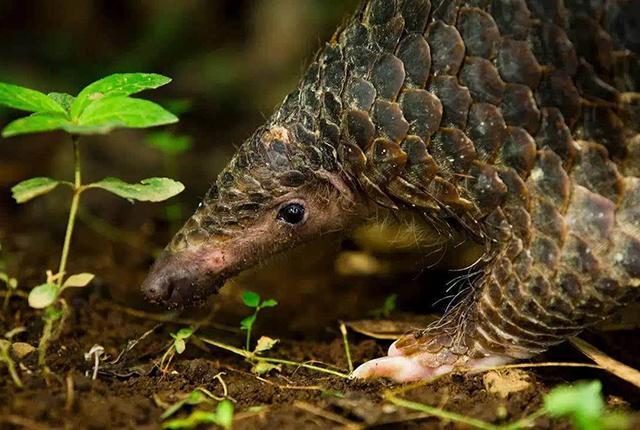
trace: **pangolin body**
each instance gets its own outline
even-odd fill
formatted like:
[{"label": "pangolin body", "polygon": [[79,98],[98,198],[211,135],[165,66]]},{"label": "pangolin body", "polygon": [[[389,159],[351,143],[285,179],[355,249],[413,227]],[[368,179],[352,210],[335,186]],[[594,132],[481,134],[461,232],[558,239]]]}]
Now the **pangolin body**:
[{"label": "pangolin body", "polygon": [[[368,363],[357,372],[359,376],[387,375],[399,380],[417,379],[459,367],[530,357],[601,320],[636,298],[640,280],[640,1],[632,0],[365,0],[350,20],[316,56],[296,90],[288,96],[269,121],[240,148],[198,210],[161,256],[144,287],[151,299],[176,304],[206,295],[216,282],[252,264],[257,259],[324,232],[353,226],[381,208],[398,213],[414,212],[444,229],[463,230],[486,248],[478,267],[482,272],[470,294],[437,324],[405,335],[392,346],[389,357]],[[344,217],[349,222],[326,221],[314,226],[314,199],[304,193],[317,192],[320,183],[325,191],[326,217]],[[299,233],[283,214],[295,204],[304,211],[309,232]],[[271,246],[267,229],[280,229]],[[272,217],[284,225],[270,224]]]}]

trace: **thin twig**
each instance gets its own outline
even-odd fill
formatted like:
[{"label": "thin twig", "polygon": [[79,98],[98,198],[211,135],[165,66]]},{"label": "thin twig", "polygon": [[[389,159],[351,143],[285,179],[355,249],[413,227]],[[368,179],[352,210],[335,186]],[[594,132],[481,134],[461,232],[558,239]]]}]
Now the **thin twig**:
[{"label": "thin twig", "polygon": [[354,370],[348,339],[347,334],[347,330],[346,326],[344,322],[340,322],[340,331],[342,335],[348,366],[350,374],[352,374]]}]

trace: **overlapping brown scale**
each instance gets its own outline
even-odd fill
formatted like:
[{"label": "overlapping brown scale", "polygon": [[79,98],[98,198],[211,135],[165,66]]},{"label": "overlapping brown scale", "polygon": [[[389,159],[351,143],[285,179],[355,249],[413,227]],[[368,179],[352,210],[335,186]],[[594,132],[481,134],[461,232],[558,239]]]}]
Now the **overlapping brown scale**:
[{"label": "overlapping brown scale", "polygon": [[511,225],[514,235],[519,239],[528,245],[531,237],[531,218],[528,211],[522,206],[507,206],[505,208],[505,212]]},{"label": "overlapping brown scale", "polygon": [[373,141],[375,137],[376,133],[375,127],[367,112],[359,110],[349,110],[344,115],[342,119],[341,130],[341,141],[343,142],[347,141],[358,146],[364,150],[366,150]]},{"label": "overlapping brown scale", "polygon": [[567,125],[571,128],[577,120],[580,112],[580,95],[571,78],[565,72],[559,71],[554,71],[544,75],[536,93],[540,106],[551,107],[556,107],[560,110]]},{"label": "overlapping brown scale", "polygon": [[338,45],[327,44],[321,58],[321,78],[320,85],[323,90],[338,94],[342,91],[346,77],[346,63],[343,58],[343,53],[341,47]]},{"label": "overlapping brown scale", "polygon": [[602,270],[602,263],[594,254],[591,245],[574,233],[570,233],[563,247],[563,251],[561,259],[561,263],[565,266],[570,268],[577,273],[587,275],[592,278],[597,277]]},{"label": "overlapping brown scale", "polygon": [[541,26],[537,31],[530,33],[529,40],[534,53],[540,64],[553,66],[556,69],[561,70],[572,76],[576,73],[578,65],[578,57],[575,48],[563,28],[543,20]]},{"label": "overlapping brown scale", "polygon": [[396,16],[388,22],[383,24],[373,26],[373,27],[370,31],[370,35],[371,43],[375,50],[379,52],[393,52],[397,47],[404,30],[404,18],[401,16]]},{"label": "overlapping brown scale", "polygon": [[450,75],[456,75],[460,69],[465,55],[465,47],[461,36],[455,27],[440,20],[431,23],[427,29],[426,38],[430,47],[432,64],[431,68],[432,74],[436,76],[441,74]]},{"label": "overlapping brown scale", "polygon": [[447,24],[451,25],[455,23],[458,9],[462,0],[432,0],[432,7],[431,11],[433,20],[440,20]]},{"label": "overlapping brown scale", "polygon": [[476,157],[476,151],[473,142],[460,130],[453,128],[441,128],[434,136],[430,148],[430,152],[440,167],[441,165],[441,173],[446,177],[450,177],[456,174],[465,175]]},{"label": "overlapping brown scale", "polygon": [[556,153],[549,149],[543,149],[538,151],[538,155],[535,166],[531,173],[527,182],[530,193],[534,194],[542,198],[549,199],[560,211],[567,206],[570,193],[570,180],[562,165],[563,161]]},{"label": "overlapping brown scale", "polygon": [[569,34],[578,54],[586,59],[595,67],[598,72],[608,75],[612,70],[614,46],[611,37],[599,25],[593,18],[581,13],[573,14],[569,24],[568,34]]},{"label": "overlapping brown scale", "polygon": [[480,215],[489,213],[498,207],[503,203],[508,190],[507,187],[500,178],[495,168],[491,165],[475,161],[472,165],[469,172],[471,178],[467,179],[466,190],[471,200],[475,203]]},{"label": "overlapping brown scale", "polygon": [[612,239],[615,220],[615,207],[614,203],[600,195],[592,192],[581,186],[577,185],[573,187],[570,205],[566,214],[568,226],[571,232],[591,243],[601,243]]},{"label": "overlapping brown scale", "polygon": [[529,173],[534,166],[536,153],[536,143],[527,131],[522,128],[516,127],[507,127],[506,134],[503,144],[500,149],[500,154],[497,163],[509,166],[515,169],[523,177]]},{"label": "overlapping brown scale", "polygon": [[453,76],[437,76],[433,78],[430,87],[430,91],[434,93],[439,99],[443,107],[443,113],[442,124],[445,126],[450,126],[462,129],[466,128],[467,119],[472,100],[469,90],[459,84],[457,78]]},{"label": "overlapping brown scale", "polygon": [[401,96],[400,103],[404,117],[410,124],[409,133],[420,136],[424,141],[429,141],[431,136],[437,131],[441,124],[443,113],[443,107],[439,99],[434,95],[426,90],[414,89],[403,91]]},{"label": "overlapping brown scale", "polygon": [[438,211],[440,208],[436,201],[430,196],[412,183],[402,177],[394,177],[387,185],[386,190],[390,195],[411,206],[419,208],[427,209],[431,211]]},{"label": "overlapping brown scale", "polygon": [[422,88],[425,86],[429,77],[431,66],[431,55],[429,46],[422,34],[414,33],[405,37],[400,43],[397,54],[398,57],[403,64],[406,77],[407,83],[412,84],[417,87]]},{"label": "overlapping brown scale", "polygon": [[403,85],[405,80],[405,71],[403,62],[393,54],[385,53],[375,63],[371,73],[371,81],[377,92],[378,97],[394,101]]},{"label": "overlapping brown scale", "polygon": [[373,143],[366,153],[369,164],[375,168],[384,178],[384,183],[387,183],[390,179],[399,175],[403,170],[407,161],[407,154],[401,148],[399,144],[388,139],[384,138],[377,138]]},{"label": "overlapping brown scale", "polygon": [[372,25],[377,25],[386,23],[396,15],[398,4],[397,0],[372,0],[368,2],[364,15],[364,21]]},{"label": "overlapping brown scale", "polygon": [[524,85],[512,84],[506,84],[500,106],[505,122],[511,126],[521,127],[527,130],[530,134],[534,135],[538,130],[540,119],[540,112],[538,108],[531,89]]},{"label": "overlapping brown scale", "polygon": [[405,20],[405,27],[407,32],[414,32],[421,33],[425,30],[431,9],[431,2],[428,0],[402,0],[400,5],[401,13]]},{"label": "overlapping brown scale", "polygon": [[625,156],[628,139],[625,135],[625,125],[612,109],[606,106],[589,105],[584,107],[582,113],[579,124],[580,125],[579,134],[583,139],[598,142],[605,146],[614,159],[619,159]]},{"label": "overlapping brown scale", "polygon": [[457,27],[464,41],[466,50],[466,55],[472,56],[483,57],[487,59],[491,59],[496,55],[498,43],[500,39],[500,34],[497,26],[492,17],[486,12],[477,8],[461,8],[458,15]]},{"label": "overlapping brown scale", "polygon": [[369,111],[373,105],[376,95],[376,91],[372,83],[364,79],[360,78],[352,77],[348,82],[342,96],[343,102],[347,108],[364,111]]},{"label": "overlapping brown scale", "polygon": [[581,94],[582,97],[592,101],[599,102],[617,103],[619,96],[618,90],[611,85],[601,79],[596,73],[592,65],[583,60],[581,60],[576,77],[576,85]]},{"label": "overlapping brown scale", "polygon": [[597,193],[605,197],[613,202],[617,202],[622,194],[622,178],[614,164],[609,159],[606,149],[601,145],[586,142],[582,142],[580,151],[573,167],[571,174],[576,183],[583,186],[589,190]]},{"label": "overlapping brown scale", "polygon": [[534,228],[551,238],[559,240],[565,235],[566,228],[567,228],[563,217],[554,205],[544,199],[538,198],[532,202],[531,219]]},{"label": "overlapping brown scale", "polygon": [[533,89],[536,88],[542,75],[542,70],[536,58],[531,50],[528,42],[524,41],[518,41],[504,38],[500,45],[497,58],[497,65],[501,78],[505,81],[511,83],[523,84]]},{"label": "overlapping brown scale", "polygon": [[518,40],[526,40],[531,24],[531,14],[524,0],[493,0],[491,3],[491,13],[499,29],[502,36]]},{"label": "overlapping brown scale", "polygon": [[457,187],[442,177],[437,176],[428,184],[428,193],[438,202],[446,206],[453,206],[459,209],[466,210],[470,210],[474,207],[473,203],[468,200],[461,197]]},{"label": "overlapping brown scale", "polygon": [[479,159],[486,161],[492,161],[503,143],[506,136],[507,128],[501,113],[497,107],[488,103],[474,103],[470,108],[466,133],[473,142]]},{"label": "overlapping brown scale", "polygon": [[432,156],[428,153],[426,143],[418,136],[410,135],[402,142],[401,146],[403,150],[407,155],[407,166],[404,177],[414,184],[424,189],[426,189],[438,172],[439,168]]},{"label": "overlapping brown scale", "polygon": [[523,179],[524,175],[521,177],[515,169],[511,167],[498,166],[498,171],[502,180],[508,188],[508,193],[506,197],[506,208],[521,207],[528,211],[530,204],[530,196],[526,185]]},{"label": "overlapping brown scale", "polygon": [[577,152],[577,147],[570,130],[565,123],[564,118],[559,109],[555,108],[543,108],[541,112],[542,116],[540,128],[536,136],[537,148],[549,148],[552,150],[564,160],[565,165],[569,164]]},{"label": "overlapping brown scale", "polygon": [[384,135],[397,142],[400,142],[406,136],[409,129],[409,124],[404,117],[399,104],[394,102],[379,99],[374,103],[373,114],[373,120],[379,132]]},{"label": "overlapping brown scale", "polygon": [[539,19],[543,22],[551,22],[563,28],[567,23],[568,17],[568,13],[563,0],[527,0],[527,5],[533,16]]},{"label": "overlapping brown scale", "polygon": [[496,105],[500,103],[504,90],[505,84],[502,80],[495,66],[488,60],[478,57],[467,57],[460,72],[460,83],[465,86],[468,87],[474,101],[490,103]]}]

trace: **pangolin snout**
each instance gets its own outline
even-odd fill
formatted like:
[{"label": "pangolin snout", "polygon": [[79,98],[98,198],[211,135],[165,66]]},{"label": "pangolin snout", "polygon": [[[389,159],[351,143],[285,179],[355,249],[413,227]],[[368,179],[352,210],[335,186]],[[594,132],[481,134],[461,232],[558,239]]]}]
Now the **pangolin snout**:
[{"label": "pangolin snout", "polygon": [[216,251],[199,249],[195,250],[186,250],[175,253],[165,250],[155,262],[141,287],[146,299],[154,303],[162,304],[172,308],[197,304],[203,301],[208,296],[218,291],[224,281],[220,256],[216,256]]}]

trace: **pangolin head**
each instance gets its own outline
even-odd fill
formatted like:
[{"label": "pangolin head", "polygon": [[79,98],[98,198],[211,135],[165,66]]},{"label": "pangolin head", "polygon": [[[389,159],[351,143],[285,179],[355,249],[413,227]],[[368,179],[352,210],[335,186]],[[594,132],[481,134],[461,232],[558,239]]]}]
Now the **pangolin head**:
[{"label": "pangolin head", "polygon": [[222,171],[194,214],[176,235],[155,263],[142,286],[143,292],[150,301],[173,307],[178,307],[200,302],[220,288],[226,279],[272,255],[323,234],[342,229],[359,216],[357,193],[340,171],[331,147],[319,149],[318,145],[301,142],[296,132],[285,126],[267,125],[259,130],[241,146],[226,168]]}]

